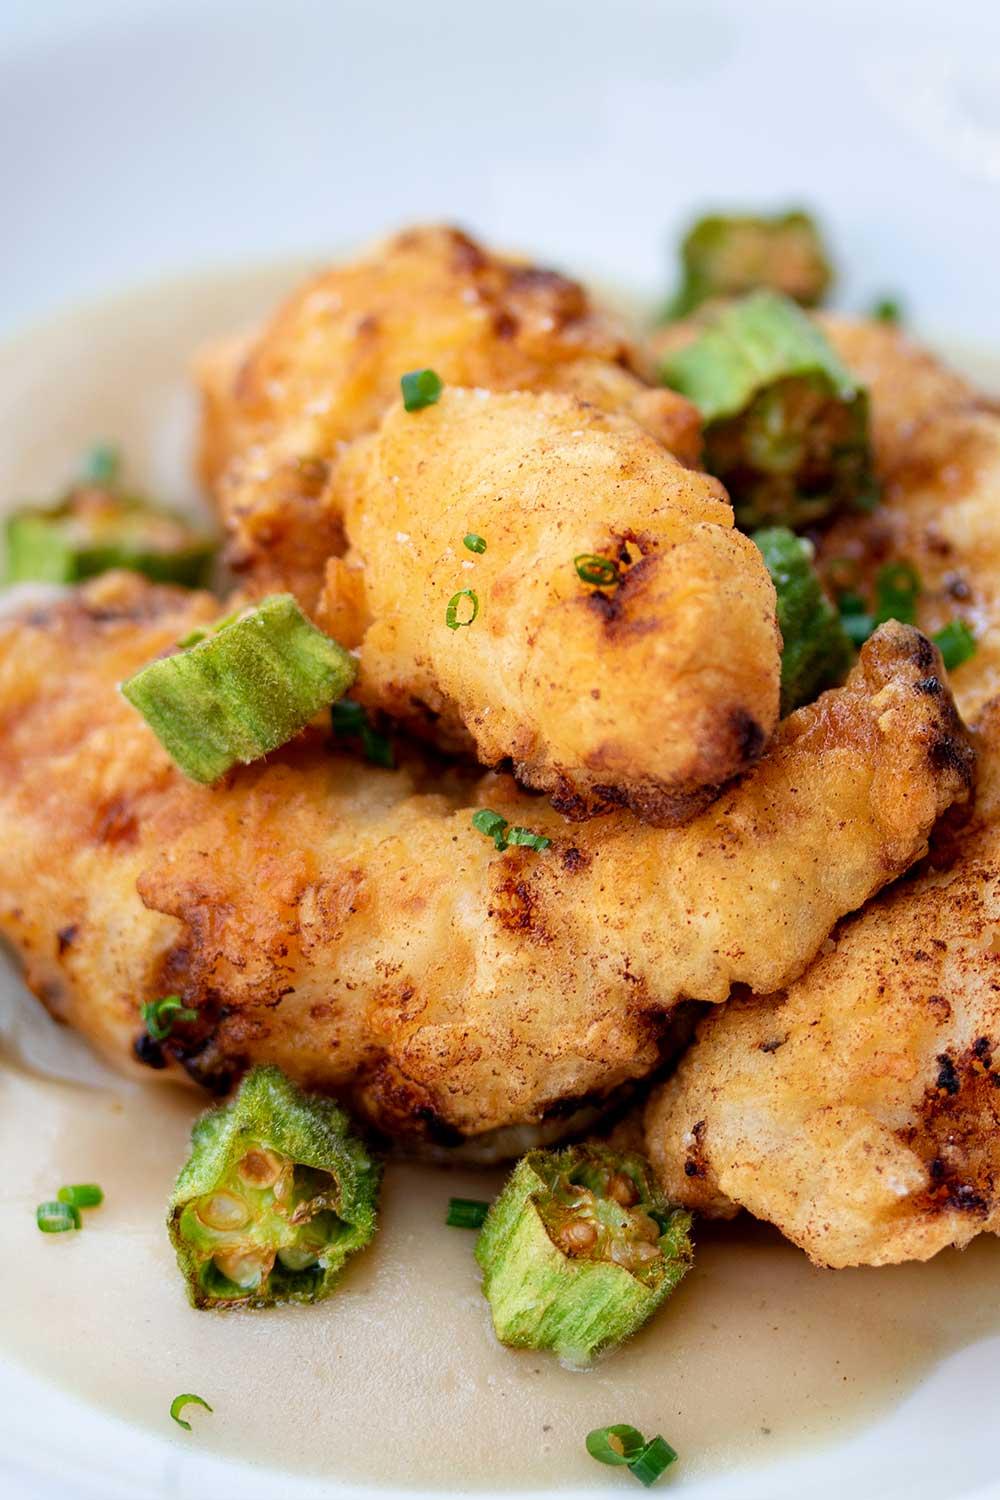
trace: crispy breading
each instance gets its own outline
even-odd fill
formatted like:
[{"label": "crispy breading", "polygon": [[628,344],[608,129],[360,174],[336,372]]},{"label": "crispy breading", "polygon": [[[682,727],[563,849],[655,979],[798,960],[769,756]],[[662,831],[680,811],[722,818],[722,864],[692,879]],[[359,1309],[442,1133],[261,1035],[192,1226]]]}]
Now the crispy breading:
[{"label": "crispy breading", "polygon": [[[464,785],[416,759],[397,772],[378,770],[338,753],[318,727],[273,757],[210,789],[185,782],[114,684],[216,610],[213,600],[111,574],[57,604],[0,627],[0,928],[23,957],[29,982],[51,1010],[124,1065],[141,1030],[140,1003],[175,992],[200,1013],[143,1056],[219,1087],[251,1062],[274,1061],[301,1082],[343,1093],[392,1135],[452,1140],[564,1113],[654,1069],[672,1010],[686,997],[722,1002],[736,982],[770,990],[790,982],[817,951],[834,922],[920,858],[939,813],[968,794],[971,755],[945,691],[929,691],[938,658],[923,638],[907,627],[887,626],[866,648],[848,684],[785,720],[767,757],[685,828],[656,830],[621,812],[574,826],[502,777]],[[497,848],[470,823],[476,803],[552,838],[550,849]]]},{"label": "crispy breading", "polygon": [[878,467],[883,481],[882,504],[870,515],[843,516],[820,541],[820,568],[843,570],[844,559],[857,571],[857,586],[870,595],[879,567],[892,560],[907,560],[917,569],[922,589],[917,611],[917,625],[931,634],[955,618],[967,621],[977,640],[977,653],[952,673],[956,701],[966,718],[974,716],[1000,689],[1000,437],[1000,417],[985,398],[898,331],[883,325],[829,320],[829,329],[844,360],[870,385]]},{"label": "crispy breading", "polygon": [[596,307],[579,284],[527,262],[492,254],[457,229],[434,226],[407,230],[356,259],[325,271],[294,294],[256,337],[207,351],[197,366],[203,399],[200,464],[203,478],[216,497],[230,536],[230,559],[256,594],[290,586],[310,608],[325,558],[339,551],[335,517],[316,508],[316,487],[343,442],[373,430],[399,392],[400,376],[414,369],[433,368],[449,386],[567,391],[609,411],[626,411],[683,461],[697,462],[701,419],[685,398],[644,383],[640,359],[615,319]]},{"label": "crispy breading", "polygon": [[871,399],[870,420],[876,469],[880,476],[888,476],[907,455],[911,437],[926,419],[972,403],[976,399],[972,385],[898,326],[885,321],[848,317],[839,313],[819,313],[814,315],[835,349],[857,380],[867,387]]},{"label": "crispy breading", "polygon": [[[486,766],[509,760],[522,783],[550,792],[558,809],[581,817],[620,803],[661,824],[688,816],[724,782],[758,758],[779,717],[780,646],[773,586],[758,550],[732,527],[732,511],[717,481],[683,467],[627,417],[608,415],[567,396],[446,390],[437,405],[415,413],[393,406],[375,435],[356,441],[340,466],[335,487],[351,547],[346,560],[332,559],[318,616],[338,638],[360,646],[358,697],[445,748],[471,748]],[[580,553],[622,560],[621,583],[600,591],[580,580],[573,560]],[[478,611],[469,627],[449,628],[446,607],[456,594],[460,621]],[[473,553],[462,544],[467,532],[482,537],[486,551]]]},{"label": "crispy breading", "polygon": [[980,783],[976,817],[944,863],[886,893],[837,931],[822,957],[787,991],[762,999],[742,999],[707,1017],[675,1077],[653,1096],[647,1111],[647,1147],[670,1197],[710,1214],[728,1215],[741,1207],[775,1224],[818,1263],[837,1267],[927,1259],[948,1245],[964,1245],[979,1232],[1000,1232],[1000,706],[989,707],[980,726]]}]

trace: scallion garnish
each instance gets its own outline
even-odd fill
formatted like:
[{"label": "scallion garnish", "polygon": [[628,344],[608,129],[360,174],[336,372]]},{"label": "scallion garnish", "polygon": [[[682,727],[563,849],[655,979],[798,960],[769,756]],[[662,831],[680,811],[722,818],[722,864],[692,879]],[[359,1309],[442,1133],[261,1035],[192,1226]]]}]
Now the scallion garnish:
[{"label": "scallion garnish", "polygon": [[170,1415],[175,1422],[187,1431],[191,1431],[191,1424],[180,1415],[186,1406],[193,1404],[200,1406],[211,1413],[213,1409],[204,1399],[194,1393],[184,1393],[175,1397],[170,1406]]},{"label": "scallion garnish", "polygon": [[946,670],[952,671],[973,656],[978,648],[972,631],[964,620],[956,618],[950,621],[940,630],[933,635],[932,639],[940,651]]},{"label": "scallion garnish", "polygon": [[84,483],[104,488],[113,486],[118,477],[121,463],[121,457],[119,449],[111,444],[101,443],[95,445],[86,455],[81,468],[81,477]]},{"label": "scallion garnish", "polygon": [[548,837],[537,834],[521,826],[515,826],[508,829],[504,835],[505,845],[518,845],[532,848],[539,852],[541,852],[550,847],[551,841]]},{"label": "scallion garnish", "polygon": [[599,1462],[612,1466],[627,1466],[634,1477],[649,1488],[678,1457],[676,1451],[659,1435],[648,1442],[636,1428],[626,1424],[616,1424],[595,1430],[587,1434],[586,1445],[588,1453]]},{"label": "scallion garnish", "polygon": [[487,550],[487,544],[484,538],[478,534],[468,533],[463,539],[463,545],[469,550],[480,555]]},{"label": "scallion garnish", "polygon": [[643,1449],[636,1459],[629,1463],[630,1472],[646,1487],[651,1486],[669,1466],[677,1460],[679,1454],[658,1434]]},{"label": "scallion garnish", "polygon": [[919,575],[911,563],[900,560],[884,565],[877,574],[875,588],[875,623],[880,624],[893,619],[905,624],[914,624],[921,587]]},{"label": "scallion garnish", "polygon": [[366,713],[362,705],[352,700],[343,699],[331,704],[331,720],[334,734],[359,735],[367,722]]},{"label": "scallion garnish", "polygon": [[646,1445],[645,1438],[638,1430],[628,1424],[615,1424],[589,1432],[586,1438],[586,1448],[591,1457],[610,1466],[625,1466],[635,1459]]},{"label": "scallion garnish", "polygon": [[156,1041],[161,1041],[168,1037],[177,1021],[187,1022],[197,1020],[197,1011],[185,1006],[180,996],[172,995],[154,1001],[144,1002],[141,1007],[142,1020],[148,1035]]},{"label": "scallion garnish", "polygon": [[473,814],[472,819],[473,827],[486,836],[494,839],[498,850],[502,850],[505,846],[503,839],[503,834],[508,825],[508,821],[494,811],[487,809],[480,809]]},{"label": "scallion garnish", "polygon": [[36,1223],[39,1230],[45,1233],[58,1233],[78,1229],[82,1226],[78,1208],[71,1204],[58,1201],[49,1201],[38,1205],[36,1209]]},{"label": "scallion garnish", "polygon": [[[863,597],[849,587],[838,591],[838,606],[844,629],[855,647],[860,647],[878,626],[892,619],[914,625],[921,591],[921,581],[915,567],[905,559],[883,565],[876,576],[874,609],[869,609]],[[838,559],[830,567],[836,571],[831,575],[831,581],[836,589],[836,576],[847,559]]]},{"label": "scallion garnish", "polygon": [[871,317],[875,320],[891,324],[899,324],[902,320],[902,305],[898,298],[886,296],[876,300],[871,309]]},{"label": "scallion garnish", "polygon": [[387,737],[373,729],[368,721],[367,714],[363,706],[351,700],[341,700],[331,705],[331,720],[334,733],[338,735],[356,736],[360,739],[363,753],[369,763],[385,768],[395,768],[395,756],[391,742]]},{"label": "scallion garnish", "polygon": [[443,389],[443,382],[433,369],[423,369],[406,373],[401,378],[402,397],[405,410],[409,412],[416,411],[436,403],[439,399]]},{"label": "scallion garnish", "polygon": [[[446,625],[452,630],[471,625],[478,615],[479,609],[478,597],[475,591],[471,589],[464,589],[455,593],[448,602],[446,613]],[[471,613],[468,618],[460,619],[458,613],[463,598],[468,598],[471,605]]]},{"label": "scallion garnish", "polygon": [[478,1229],[482,1227],[490,1206],[486,1201],[450,1198],[446,1218],[446,1226],[464,1229]]},{"label": "scallion garnish", "polygon": [[513,845],[527,846],[541,853],[551,846],[551,839],[520,826],[511,827],[508,821],[494,811],[487,809],[481,809],[473,814],[472,821],[474,827],[486,836],[493,839],[496,849],[501,852]]},{"label": "scallion garnish", "polygon": [[103,1202],[104,1197],[103,1190],[97,1184],[77,1184],[60,1187],[57,1197],[60,1203],[75,1209],[80,1209],[98,1206]]},{"label": "scallion garnish", "polygon": [[620,580],[619,564],[613,559],[593,554],[581,554],[574,557],[574,566],[579,577],[585,583],[601,587],[616,585]]}]

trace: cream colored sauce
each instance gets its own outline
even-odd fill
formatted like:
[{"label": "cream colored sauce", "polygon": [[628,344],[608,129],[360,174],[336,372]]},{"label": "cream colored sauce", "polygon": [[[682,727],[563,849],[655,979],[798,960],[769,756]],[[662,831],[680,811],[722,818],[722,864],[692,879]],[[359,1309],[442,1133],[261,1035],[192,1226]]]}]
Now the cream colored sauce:
[{"label": "cream colored sauce", "polygon": [[[16,981],[0,973],[0,1242],[17,1273],[17,1294],[0,1300],[0,1352],[106,1409],[162,1433],[166,1408],[179,1391],[197,1391],[215,1407],[214,1415],[190,1412],[204,1449],[332,1478],[429,1487],[607,1485],[609,1476],[588,1460],[581,1442],[589,1428],[620,1419],[670,1438],[690,1475],[765,1461],[791,1446],[836,1440],[892,1406],[946,1353],[1000,1328],[1000,1243],[986,1238],[924,1266],[823,1273],[769,1230],[749,1223],[699,1227],[696,1267],[663,1312],[633,1343],[588,1374],[571,1374],[546,1357],[502,1350],[492,1337],[472,1255],[474,1235],[443,1226],[448,1196],[491,1197],[499,1174],[398,1165],[387,1172],[381,1232],[373,1248],[352,1265],[336,1298],[320,1307],[225,1315],[196,1313],[187,1306],[163,1225],[164,1205],[200,1099],[171,1085],[145,1087],[114,1079],[42,1014]],[[0,496],[44,496],[69,477],[78,454],[99,437],[123,443],[136,481],[148,483],[165,499],[195,501],[186,470],[191,411],[184,367],[199,338],[226,333],[268,306],[302,268],[283,268],[238,278],[228,274],[189,280],[68,316],[0,350]],[[82,1233],[42,1238],[34,1225],[34,1205],[72,1181],[99,1181],[107,1192],[104,1207],[88,1212]]]}]

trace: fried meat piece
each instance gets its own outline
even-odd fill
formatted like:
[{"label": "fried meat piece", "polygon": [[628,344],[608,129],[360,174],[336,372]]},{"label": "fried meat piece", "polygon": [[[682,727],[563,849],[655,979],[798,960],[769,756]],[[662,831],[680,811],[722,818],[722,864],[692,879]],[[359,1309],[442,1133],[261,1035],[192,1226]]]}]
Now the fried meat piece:
[{"label": "fried meat piece", "polygon": [[[869,643],[847,684],[785,720],[768,755],[710,808],[679,830],[649,828],[622,811],[576,826],[498,776],[472,786],[416,758],[394,773],[349,759],[318,726],[274,756],[208,789],[186,782],[115,688],[125,675],[217,612],[215,600],[111,574],[68,597],[0,627],[0,928],[23,958],[28,982],[55,1016],[85,1032],[109,1058],[141,1061],[221,1089],[252,1062],[275,1062],[297,1081],[344,1095],[392,1136],[453,1141],[566,1113],[655,1068],[671,1013],[685,997],[722,1002],[737,982],[770,991],[790,983],[817,951],[834,923],[921,857],[939,814],[967,795],[971,754],[945,690],[930,690],[937,654],[915,630],[889,625]],[[551,839],[544,852],[520,845],[501,850],[471,823],[477,804]],[[158,1044],[143,1036],[140,1004],[173,993],[199,1013]]]}]

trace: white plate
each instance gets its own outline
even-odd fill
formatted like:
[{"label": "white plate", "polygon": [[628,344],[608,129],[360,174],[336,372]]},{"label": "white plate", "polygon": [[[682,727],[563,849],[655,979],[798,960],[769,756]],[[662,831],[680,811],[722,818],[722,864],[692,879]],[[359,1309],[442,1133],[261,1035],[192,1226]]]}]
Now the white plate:
[{"label": "white plate", "polygon": [[[413,218],[454,217],[483,232],[652,295],[669,280],[666,248],[693,207],[708,202],[808,201],[824,213],[844,267],[842,298],[859,307],[885,289],[902,294],[922,325],[959,339],[1000,340],[1000,301],[992,293],[1000,228],[1000,16],[992,4],[952,3],[944,30],[939,6],[901,0],[740,4],[507,0],[501,7],[369,0],[321,5],[301,1],[7,0],[0,18],[0,200],[5,206],[0,332],[6,333],[79,298],[188,268],[313,253]],[[890,1414],[850,1441],[760,1469],[672,1482],[690,1500],[840,1500],[954,1500],[1000,1495],[991,1438],[1000,1396],[999,1342],[991,1339],[946,1360]],[[11,1367],[0,1369],[0,1475],[4,1495],[42,1500],[63,1496],[308,1500],[361,1492],[237,1467],[178,1439],[158,1441]],[[51,455],[4,453],[0,477],[62,467],[66,453],[54,442]],[[38,372],[26,358],[23,400],[38,400]],[[597,1491],[620,1487],[621,1476],[594,1472]],[[476,1434],[456,1434],[456,1474],[463,1445]],[[740,1376],[737,1358],[718,1381]]]}]

